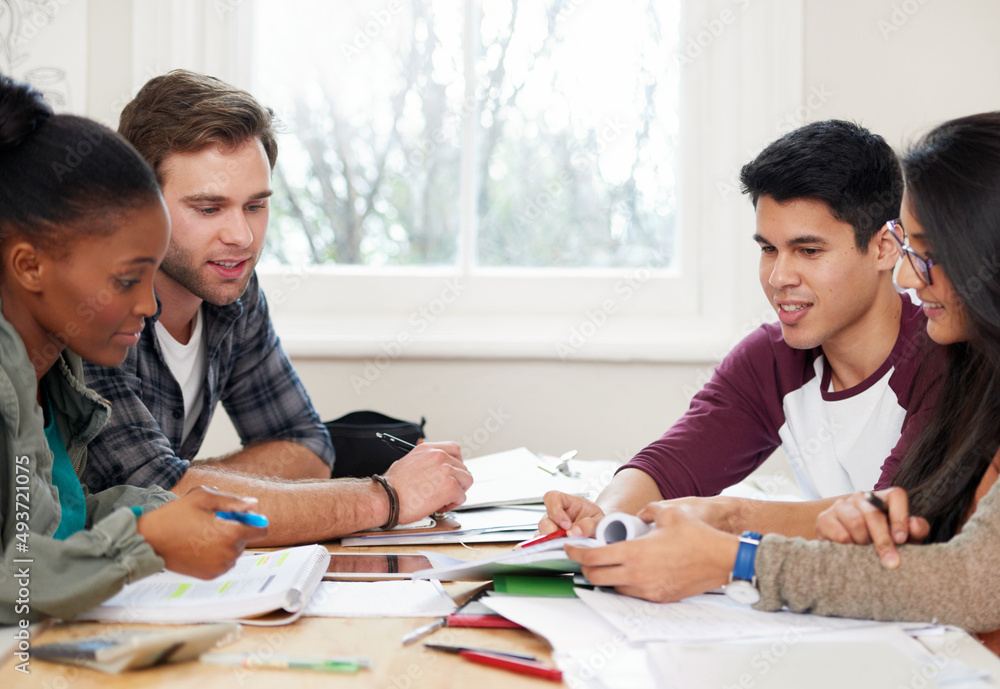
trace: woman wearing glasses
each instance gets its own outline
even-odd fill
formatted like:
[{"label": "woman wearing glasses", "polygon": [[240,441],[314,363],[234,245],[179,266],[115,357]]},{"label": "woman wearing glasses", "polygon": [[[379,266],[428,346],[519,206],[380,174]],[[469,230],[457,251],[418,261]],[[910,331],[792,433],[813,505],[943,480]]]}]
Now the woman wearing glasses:
[{"label": "woman wearing glasses", "polygon": [[[987,219],[973,227],[986,231],[986,238],[953,225],[948,231],[956,234],[951,241],[938,240],[933,251],[928,236],[916,217],[926,217],[933,227],[948,227],[947,207],[942,202],[918,210],[917,201],[943,191],[924,189],[913,174],[901,212],[904,217],[887,223],[906,261],[896,279],[901,287],[915,289],[928,318],[927,333],[936,343],[948,346],[948,373],[939,412],[911,450],[895,479],[896,487],[877,494],[859,493],[840,499],[817,519],[817,537],[842,543],[874,544],[883,564],[892,569],[900,564],[896,543],[946,541],[956,534],[978,501],[996,481],[999,461],[990,447],[996,432],[990,427],[989,416],[982,400],[988,400],[994,381],[983,374],[991,369],[980,367],[979,356],[989,356],[992,349],[985,341],[975,348],[963,302],[990,304],[986,293],[977,300],[976,294],[988,290],[997,295],[998,257],[989,253],[962,253],[982,251],[989,234],[1000,230]],[[945,255],[958,281],[953,283],[934,257]],[[988,322],[977,325],[980,333],[991,333]],[[969,450],[983,444],[982,451]],[[919,150],[907,159],[916,159]]]},{"label": "woman wearing glasses", "polygon": [[[907,185],[900,219],[890,225],[905,254],[897,279],[900,286],[915,289],[928,317],[928,336],[949,349],[947,375],[936,414],[904,460],[896,481],[900,487],[866,500],[861,494],[845,499],[822,518],[826,537],[843,543],[747,533],[740,537],[720,531],[692,517],[681,504],[652,503],[638,516],[656,524],[641,558],[621,562],[616,547],[565,550],[584,565],[584,574],[597,586],[616,586],[620,592],[658,601],[675,600],[729,583],[726,591],[762,610],[790,609],[827,615],[885,620],[934,621],[980,632],[1000,629],[1000,606],[994,593],[1000,588],[1000,488],[995,487],[1000,441],[1000,112],[955,119],[936,128],[902,161]],[[892,541],[923,540],[924,544],[899,545],[897,561],[880,561],[875,549],[863,544],[889,535],[885,513],[871,505],[880,496],[891,517]]]}]

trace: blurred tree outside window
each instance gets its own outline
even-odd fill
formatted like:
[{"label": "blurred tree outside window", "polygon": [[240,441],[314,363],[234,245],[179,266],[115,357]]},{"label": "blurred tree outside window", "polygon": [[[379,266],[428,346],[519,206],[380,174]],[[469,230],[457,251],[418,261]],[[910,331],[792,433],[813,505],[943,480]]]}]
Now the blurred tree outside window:
[{"label": "blurred tree outside window", "polygon": [[[256,0],[253,22],[253,93],[276,111],[282,124],[271,221],[263,265],[454,266],[466,242],[475,266],[485,268],[669,268],[677,253],[676,223],[680,85],[677,55],[681,0],[434,0],[390,1]],[[473,227],[462,227],[462,194],[475,208]],[[475,41],[465,40],[469,16],[479,31]]]}]

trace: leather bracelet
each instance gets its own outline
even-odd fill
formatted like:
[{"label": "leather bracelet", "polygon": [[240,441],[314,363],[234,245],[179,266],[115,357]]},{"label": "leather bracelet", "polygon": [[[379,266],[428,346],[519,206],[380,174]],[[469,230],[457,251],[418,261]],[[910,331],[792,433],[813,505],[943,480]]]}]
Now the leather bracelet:
[{"label": "leather bracelet", "polygon": [[380,475],[376,474],[371,476],[372,480],[381,485],[386,492],[389,500],[389,516],[387,522],[379,528],[385,530],[390,530],[394,528],[398,525],[400,508],[398,493],[388,480]]}]

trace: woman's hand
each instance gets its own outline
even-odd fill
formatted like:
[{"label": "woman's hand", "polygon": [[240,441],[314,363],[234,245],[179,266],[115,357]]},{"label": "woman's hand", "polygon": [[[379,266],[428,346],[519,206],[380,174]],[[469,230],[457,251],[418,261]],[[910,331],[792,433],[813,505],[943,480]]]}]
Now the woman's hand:
[{"label": "woman's hand", "polygon": [[[868,493],[860,492],[842,497],[818,516],[816,523],[817,539],[847,544],[873,544],[883,566],[890,569],[898,567],[900,562],[896,545],[907,543],[921,543],[929,532],[929,523],[923,518],[910,516],[908,506],[908,496],[902,488],[894,487],[885,490]],[[878,508],[867,497],[870,493],[886,505],[888,513]]]},{"label": "woman's hand", "polygon": [[246,512],[253,509],[257,502],[256,498],[242,498],[222,493],[210,488],[197,487],[179,498],[140,517],[136,529],[165,562],[166,568],[175,572],[204,579],[211,579],[229,570],[243,551],[246,543],[261,539],[267,535],[267,528],[254,527],[217,517],[216,511]]}]

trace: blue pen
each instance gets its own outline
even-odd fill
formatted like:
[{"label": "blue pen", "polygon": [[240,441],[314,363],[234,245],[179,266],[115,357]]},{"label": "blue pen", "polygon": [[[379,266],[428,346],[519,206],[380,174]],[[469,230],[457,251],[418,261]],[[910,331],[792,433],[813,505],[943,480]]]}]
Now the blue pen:
[{"label": "blue pen", "polygon": [[242,512],[216,511],[216,517],[239,522],[246,525],[261,528],[268,526],[268,520],[266,516],[251,512]]}]

